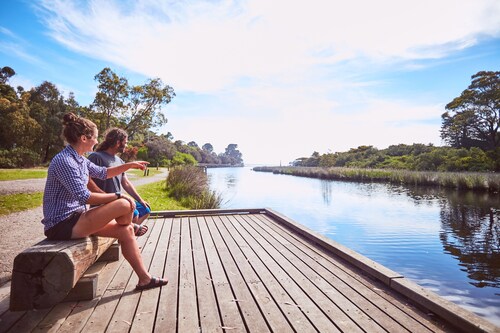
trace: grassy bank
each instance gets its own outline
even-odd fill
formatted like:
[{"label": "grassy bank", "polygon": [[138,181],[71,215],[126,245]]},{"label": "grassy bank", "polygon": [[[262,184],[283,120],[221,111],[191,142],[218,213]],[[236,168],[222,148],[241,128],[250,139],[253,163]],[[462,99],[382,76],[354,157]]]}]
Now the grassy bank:
[{"label": "grassy bank", "polygon": [[43,192],[36,192],[34,193],[24,193],[5,195],[0,195],[0,216],[12,213],[30,209],[35,208],[42,205]]},{"label": "grassy bank", "polygon": [[47,178],[47,168],[33,168],[31,169],[0,169],[0,181],[13,180],[29,179],[42,178]]},{"label": "grassy bank", "polygon": [[404,170],[376,169],[352,168],[334,167],[330,168],[312,167],[256,167],[252,170],[266,172],[272,172],[276,174],[282,174],[322,179],[352,181],[369,182],[385,182],[397,184],[404,184],[418,186],[436,186],[446,188],[450,188],[479,191],[500,192],[500,174],[496,173],[447,172],[414,171]]}]

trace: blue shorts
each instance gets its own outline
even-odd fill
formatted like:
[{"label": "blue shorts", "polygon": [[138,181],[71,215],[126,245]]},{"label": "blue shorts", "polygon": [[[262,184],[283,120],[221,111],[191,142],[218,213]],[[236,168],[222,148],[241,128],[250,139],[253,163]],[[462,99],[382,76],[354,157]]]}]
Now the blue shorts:
[{"label": "blue shorts", "polygon": [[149,207],[145,206],[144,206],[140,203],[136,201],[136,208],[134,211],[134,217],[138,216],[141,217],[145,215],[150,213],[151,211]]}]

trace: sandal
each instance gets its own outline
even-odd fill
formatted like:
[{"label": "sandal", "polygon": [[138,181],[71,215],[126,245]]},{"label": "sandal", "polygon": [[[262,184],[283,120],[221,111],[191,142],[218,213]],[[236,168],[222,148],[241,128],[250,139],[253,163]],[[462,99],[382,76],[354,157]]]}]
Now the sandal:
[{"label": "sandal", "polygon": [[142,236],[148,231],[148,227],[145,225],[140,224],[142,225],[136,224],[134,222],[134,233],[136,237]]},{"label": "sandal", "polygon": [[159,278],[155,277],[151,277],[151,279],[149,283],[145,285],[136,285],[135,290],[141,291],[143,290],[150,289],[163,286],[167,284],[168,284],[168,280],[166,280]]}]

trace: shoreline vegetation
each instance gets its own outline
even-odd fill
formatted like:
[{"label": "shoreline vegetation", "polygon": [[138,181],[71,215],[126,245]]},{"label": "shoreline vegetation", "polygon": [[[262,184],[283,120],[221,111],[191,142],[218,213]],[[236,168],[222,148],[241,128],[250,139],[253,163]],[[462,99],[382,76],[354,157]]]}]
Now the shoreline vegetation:
[{"label": "shoreline vegetation", "polygon": [[500,192],[500,174],[496,173],[466,172],[415,171],[392,169],[371,169],[357,168],[335,167],[271,167],[262,166],[253,168],[253,170],[259,172],[271,172],[275,174],[291,175],[295,176],[342,181],[371,182],[384,182],[394,184],[418,186],[435,186],[435,187],[496,193]]}]

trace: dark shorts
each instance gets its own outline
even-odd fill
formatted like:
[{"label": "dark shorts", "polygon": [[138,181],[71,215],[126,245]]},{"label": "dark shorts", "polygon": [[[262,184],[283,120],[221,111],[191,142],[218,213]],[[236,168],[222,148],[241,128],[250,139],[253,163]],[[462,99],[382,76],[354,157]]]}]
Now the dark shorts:
[{"label": "dark shorts", "polygon": [[62,221],[57,224],[51,228],[45,231],[45,235],[48,239],[53,240],[70,240],[72,235],[72,229],[76,224],[82,214],[81,210],[76,212],[72,213],[69,217]]}]

